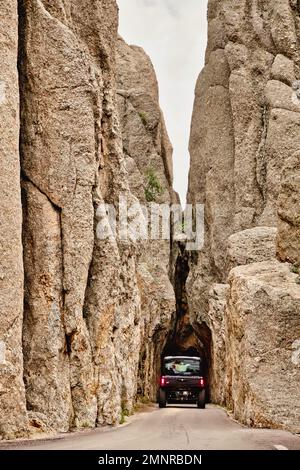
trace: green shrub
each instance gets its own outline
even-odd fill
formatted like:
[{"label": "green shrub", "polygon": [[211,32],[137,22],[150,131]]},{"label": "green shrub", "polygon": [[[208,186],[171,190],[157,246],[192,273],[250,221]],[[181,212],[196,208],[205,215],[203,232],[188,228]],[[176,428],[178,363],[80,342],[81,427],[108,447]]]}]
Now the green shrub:
[{"label": "green shrub", "polygon": [[128,410],[126,409],[122,409],[121,414],[121,415],[120,419],[119,424],[124,424],[126,421],[126,416],[127,418],[130,414]]},{"label": "green shrub", "polygon": [[146,126],[148,123],[148,118],[146,113],[144,112],[140,112],[138,113],[141,120],[144,126]]},{"label": "green shrub", "polygon": [[139,399],[140,403],[145,404],[150,404],[151,402],[149,398],[144,396],[140,396]]},{"label": "green shrub", "polygon": [[82,421],[81,427],[84,428],[90,428],[91,426],[88,422],[84,421],[83,423]]},{"label": "green shrub", "polygon": [[300,285],[300,276],[298,276],[295,281],[296,283],[296,284]]},{"label": "green shrub", "polygon": [[147,202],[153,202],[156,200],[157,196],[161,194],[163,190],[161,186],[157,177],[152,169],[151,169],[147,171],[146,175],[147,181],[147,185],[145,189],[145,197]]}]

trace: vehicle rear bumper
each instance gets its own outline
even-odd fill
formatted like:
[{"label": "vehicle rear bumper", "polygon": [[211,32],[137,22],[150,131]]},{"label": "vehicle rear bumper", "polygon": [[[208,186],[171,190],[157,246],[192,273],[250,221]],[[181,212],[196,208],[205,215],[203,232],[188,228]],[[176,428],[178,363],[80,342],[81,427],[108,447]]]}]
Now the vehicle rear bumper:
[{"label": "vehicle rear bumper", "polygon": [[203,389],[204,391],[204,387],[195,387],[191,389],[189,389],[181,387],[161,387],[161,390],[165,391],[167,400],[169,403],[186,402],[194,403],[198,401],[199,394]]}]

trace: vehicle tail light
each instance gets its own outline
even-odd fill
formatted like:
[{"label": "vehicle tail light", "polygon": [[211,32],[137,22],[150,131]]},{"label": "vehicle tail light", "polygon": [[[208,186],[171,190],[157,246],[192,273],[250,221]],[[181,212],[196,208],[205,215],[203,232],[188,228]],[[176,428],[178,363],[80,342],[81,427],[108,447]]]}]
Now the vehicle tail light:
[{"label": "vehicle tail light", "polygon": [[200,386],[203,387],[204,387],[205,383],[204,379],[202,376],[199,381]]},{"label": "vehicle tail light", "polygon": [[160,386],[162,386],[162,388],[165,384],[165,377],[162,376],[160,379]]}]

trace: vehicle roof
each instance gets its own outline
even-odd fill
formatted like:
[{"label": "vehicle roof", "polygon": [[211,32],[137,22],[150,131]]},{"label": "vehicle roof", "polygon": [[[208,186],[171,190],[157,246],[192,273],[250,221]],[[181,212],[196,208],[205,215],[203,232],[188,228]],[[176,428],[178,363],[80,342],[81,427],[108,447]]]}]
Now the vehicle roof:
[{"label": "vehicle roof", "polygon": [[167,356],[163,358],[165,359],[163,360],[176,359],[190,359],[201,360],[201,358],[200,357],[190,356]]}]

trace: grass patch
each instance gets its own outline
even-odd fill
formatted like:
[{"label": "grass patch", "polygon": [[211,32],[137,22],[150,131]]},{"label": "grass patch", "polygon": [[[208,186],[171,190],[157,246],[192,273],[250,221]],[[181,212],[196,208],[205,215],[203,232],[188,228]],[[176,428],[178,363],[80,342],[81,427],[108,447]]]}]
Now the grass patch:
[{"label": "grass patch", "polygon": [[145,406],[149,405],[152,403],[153,403],[149,398],[142,396],[138,396],[137,401],[134,406],[134,413],[136,413],[144,410]]},{"label": "grass patch", "polygon": [[144,396],[140,396],[138,399],[139,402],[144,405],[148,404],[152,403],[151,402],[149,398]]},{"label": "grass patch", "polygon": [[126,409],[122,409],[121,414],[120,420],[119,423],[121,425],[125,423],[126,422],[126,418],[130,415],[129,411]]},{"label": "grass patch", "polygon": [[88,422],[84,422],[81,424],[81,428],[91,428],[91,426]]}]

